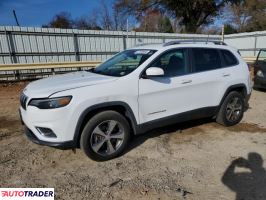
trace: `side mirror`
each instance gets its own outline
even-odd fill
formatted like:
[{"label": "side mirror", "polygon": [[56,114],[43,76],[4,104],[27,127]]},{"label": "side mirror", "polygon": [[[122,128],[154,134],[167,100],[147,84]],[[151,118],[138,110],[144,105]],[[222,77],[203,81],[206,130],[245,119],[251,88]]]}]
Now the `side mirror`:
[{"label": "side mirror", "polygon": [[163,76],[164,74],[164,70],[162,68],[156,67],[151,67],[147,69],[146,72],[146,77],[152,77]]}]

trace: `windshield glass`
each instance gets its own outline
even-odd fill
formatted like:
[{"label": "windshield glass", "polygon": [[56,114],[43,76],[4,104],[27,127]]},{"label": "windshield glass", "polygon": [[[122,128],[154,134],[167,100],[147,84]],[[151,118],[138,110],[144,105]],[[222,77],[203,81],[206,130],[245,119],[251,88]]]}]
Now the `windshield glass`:
[{"label": "windshield glass", "polygon": [[261,50],[259,54],[258,61],[261,61],[266,62],[266,50]]},{"label": "windshield glass", "polygon": [[135,50],[127,50],[120,53],[103,63],[97,67],[91,70],[91,72],[105,75],[121,77],[126,75],[132,72],[152,55],[157,51],[155,50],[133,49]]}]

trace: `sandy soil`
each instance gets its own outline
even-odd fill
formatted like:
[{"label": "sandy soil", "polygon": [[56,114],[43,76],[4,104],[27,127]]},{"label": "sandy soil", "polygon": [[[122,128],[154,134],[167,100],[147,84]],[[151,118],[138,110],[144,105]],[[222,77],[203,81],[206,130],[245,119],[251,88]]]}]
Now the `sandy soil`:
[{"label": "sandy soil", "polygon": [[[10,85],[0,85],[0,187],[55,187],[56,199],[205,199],[232,199],[245,197],[245,199],[266,199],[266,194],[260,191],[265,191],[266,183],[266,174],[261,165],[260,158],[266,160],[266,92],[258,91],[253,91],[250,103],[250,108],[246,113],[243,121],[237,126],[226,128],[215,123],[210,120],[200,120],[159,129],[155,130],[144,135],[133,138],[130,146],[124,155],[116,159],[106,162],[95,162],[89,159],[78,149],[75,154],[70,150],[64,151],[34,144],[26,139],[23,133],[23,128],[20,123],[17,111],[19,104],[18,100],[19,94],[25,83]],[[246,159],[239,159],[241,157]]]}]

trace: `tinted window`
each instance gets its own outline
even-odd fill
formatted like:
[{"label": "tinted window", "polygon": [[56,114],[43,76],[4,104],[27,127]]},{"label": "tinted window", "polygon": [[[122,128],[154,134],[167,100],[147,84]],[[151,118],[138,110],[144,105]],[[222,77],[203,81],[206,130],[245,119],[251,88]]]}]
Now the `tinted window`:
[{"label": "tinted window", "polygon": [[193,69],[194,72],[199,72],[221,68],[221,62],[218,50],[214,49],[202,48],[196,48],[192,50],[194,58],[194,62]]},{"label": "tinted window", "polygon": [[186,53],[186,50],[182,49],[175,49],[177,50],[172,50],[162,55],[157,59],[155,61],[150,67],[159,67],[163,69],[164,71],[165,76],[170,77],[182,75],[186,74],[187,71],[186,66],[186,61],[185,57]]},{"label": "tinted window", "polygon": [[233,66],[238,64],[238,62],[235,56],[229,51],[225,50],[221,50],[222,55],[225,63],[225,66]]}]

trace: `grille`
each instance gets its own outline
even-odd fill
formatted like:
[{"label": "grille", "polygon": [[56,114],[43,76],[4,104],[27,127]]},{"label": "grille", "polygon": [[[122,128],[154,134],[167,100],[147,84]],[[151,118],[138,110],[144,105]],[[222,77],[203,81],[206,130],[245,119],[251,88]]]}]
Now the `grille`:
[{"label": "grille", "polygon": [[20,97],[20,103],[22,107],[22,108],[26,110],[26,105],[28,97],[23,93],[22,93]]}]

